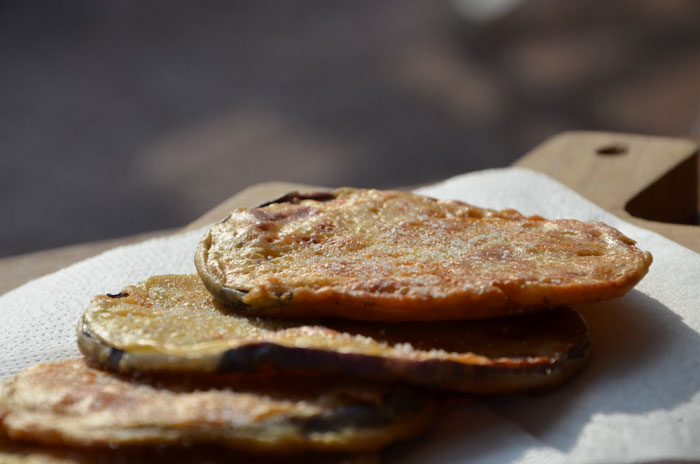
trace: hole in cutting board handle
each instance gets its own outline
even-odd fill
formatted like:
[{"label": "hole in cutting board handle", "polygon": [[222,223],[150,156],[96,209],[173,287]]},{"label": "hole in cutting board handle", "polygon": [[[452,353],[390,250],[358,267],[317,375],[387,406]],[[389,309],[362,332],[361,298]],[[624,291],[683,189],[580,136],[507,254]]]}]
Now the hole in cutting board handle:
[{"label": "hole in cutting board handle", "polygon": [[629,149],[627,145],[623,143],[610,143],[612,144],[607,144],[600,147],[596,150],[596,154],[607,156],[622,155],[627,153]]},{"label": "hole in cutting board handle", "polygon": [[667,223],[693,225],[700,225],[699,167],[699,159],[697,150],[694,155],[688,158],[651,184],[626,203],[625,210],[630,214],[638,218],[654,221]]}]

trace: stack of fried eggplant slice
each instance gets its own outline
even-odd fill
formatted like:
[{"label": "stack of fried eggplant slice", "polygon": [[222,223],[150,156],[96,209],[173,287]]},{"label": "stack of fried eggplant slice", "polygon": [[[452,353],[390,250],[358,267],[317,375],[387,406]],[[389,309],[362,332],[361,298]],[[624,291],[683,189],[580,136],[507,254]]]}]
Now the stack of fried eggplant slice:
[{"label": "stack of fried eggplant slice", "polygon": [[299,460],[306,462],[366,462],[376,458],[373,453],[391,443],[421,433],[430,423],[435,411],[433,395],[442,390],[481,394],[538,392],[554,388],[581,370],[590,354],[587,322],[568,305],[620,297],[645,276],[652,258],[618,231],[603,224],[525,216],[513,210],[496,211],[402,192],[343,188],[313,195],[293,193],[251,209],[238,209],[206,233],[194,256],[198,274],[155,276],[119,292],[95,297],[78,324],[78,344],[86,359],[33,366],[3,384],[0,393],[0,449],[27,462],[119,462],[188,462],[199,455],[214,463],[234,455],[267,462]]}]

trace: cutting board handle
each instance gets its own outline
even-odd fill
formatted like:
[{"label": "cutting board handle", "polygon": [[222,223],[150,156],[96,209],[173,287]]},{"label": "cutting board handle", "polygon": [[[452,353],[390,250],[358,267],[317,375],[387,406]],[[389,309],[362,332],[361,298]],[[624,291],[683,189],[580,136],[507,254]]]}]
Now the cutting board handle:
[{"label": "cutting board handle", "polygon": [[625,220],[660,233],[700,253],[700,228],[697,224],[699,199],[698,178],[698,145],[691,140],[604,132],[566,132],[550,138],[517,161],[515,165],[544,173],[566,185],[605,209]]}]

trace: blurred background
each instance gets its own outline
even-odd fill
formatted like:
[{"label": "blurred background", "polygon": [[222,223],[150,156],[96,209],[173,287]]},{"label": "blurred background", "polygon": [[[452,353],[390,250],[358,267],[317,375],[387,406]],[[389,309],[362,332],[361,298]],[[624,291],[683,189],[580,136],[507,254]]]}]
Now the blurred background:
[{"label": "blurred background", "polygon": [[5,225],[0,231],[0,256],[184,225],[243,188],[259,181],[284,180],[326,186],[391,187],[413,185],[485,168],[505,167],[551,135],[570,129],[621,131],[659,135],[700,137],[700,2],[695,0],[561,1],[551,0],[371,1],[113,1],[109,2],[0,0],[0,209]]}]

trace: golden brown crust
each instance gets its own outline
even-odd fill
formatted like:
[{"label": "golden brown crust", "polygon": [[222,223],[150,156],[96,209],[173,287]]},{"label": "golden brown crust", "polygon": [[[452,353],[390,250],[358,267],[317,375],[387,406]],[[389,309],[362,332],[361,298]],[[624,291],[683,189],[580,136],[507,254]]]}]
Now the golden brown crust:
[{"label": "golden brown crust", "polygon": [[509,393],[552,388],[576,373],[586,362],[589,352],[588,330],[584,320],[573,309],[567,308],[499,319],[463,321],[382,324],[334,319],[308,321],[264,318],[241,315],[219,304],[206,290],[197,275],[168,275],[152,277],[138,285],[127,287],[118,295],[96,297],[84,314],[78,328],[79,347],[89,359],[104,366],[122,371],[160,371],[201,372],[310,371],[388,381],[405,381],[426,386],[452,389],[475,393]]},{"label": "golden brown crust", "polygon": [[592,302],[618,297],[630,290],[647,272],[652,255],[637,248],[634,241],[605,224],[566,220],[547,220],[536,216],[526,217],[513,210],[493,211],[454,201],[439,201],[405,192],[342,188],[321,196],[321,200],[292,194],[258,208],[236,210],[224,221],[213,226],[200,243],[195,258],[197,269],[208,289],[222,302],[257,315],[284,317],[338,317],[360,320],[394,321],[484,318],[538,310],[552,306]]},{"label": "golden brown crust", "polygon": [[342,452],[375,450],[395,440],[414,435],[425,428],[432,416],[432,402],[426,397],[408,389],[377,385],[340,384],[313,377],[297,377],[293,379],[249,377],[222,377],[206,380],[183,377],[150,377],[128,378],[92,368],[80,359],[33,366],[12,378],[5,400],[7,413],[2,420],[2,428],[11,439],[77,447],[161,444],[218,444],[253,453],[289,453],[308,451]]}]

